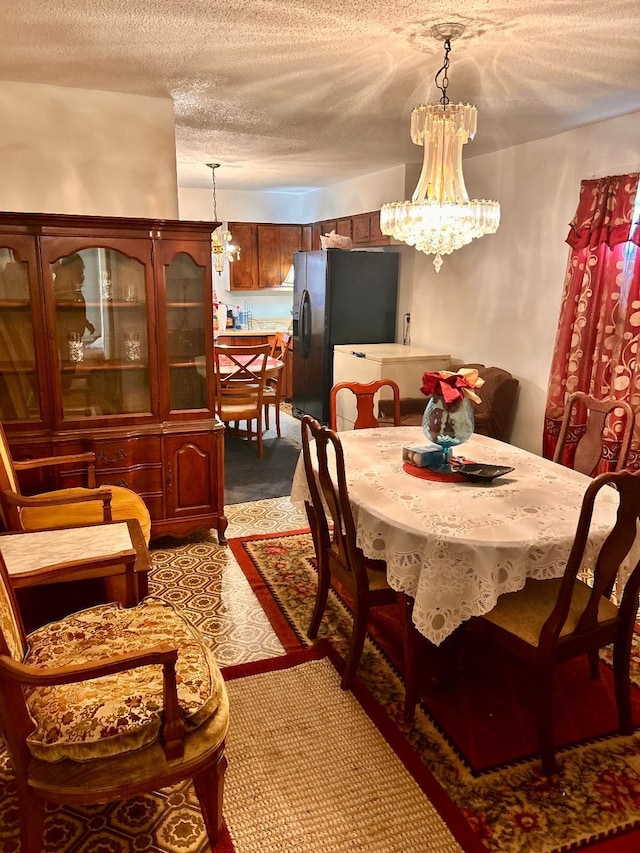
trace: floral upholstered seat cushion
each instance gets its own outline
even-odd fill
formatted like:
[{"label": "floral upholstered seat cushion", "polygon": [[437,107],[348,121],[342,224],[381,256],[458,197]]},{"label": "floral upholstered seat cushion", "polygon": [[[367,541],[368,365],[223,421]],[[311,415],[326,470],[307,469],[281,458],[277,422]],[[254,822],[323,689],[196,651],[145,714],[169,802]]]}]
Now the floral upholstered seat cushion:
[{"label": "floral upholstered seat cushion", "polygon": [[[187,731],[194,729],[216,712],[224,695],[224,683],[216,662],[198,631],[169,605],[149,597],[134,608],[121,608],[116,604],[103,605],[85,610],[40,628],[28,636],[29,648],[24,662],[37,667],[50,668],[76,665],[149,648],[168,642],[179,648],[176,669],[179,704]],[[25,692],[28,706],[37,728],[27,738],[34,757],[53,762],[66,758],[80,761],[121,753],[145,746],[158,738],[163,704],[163,681],[161,665],[151,665],[76,683],[49,687],[27,688]]]}]

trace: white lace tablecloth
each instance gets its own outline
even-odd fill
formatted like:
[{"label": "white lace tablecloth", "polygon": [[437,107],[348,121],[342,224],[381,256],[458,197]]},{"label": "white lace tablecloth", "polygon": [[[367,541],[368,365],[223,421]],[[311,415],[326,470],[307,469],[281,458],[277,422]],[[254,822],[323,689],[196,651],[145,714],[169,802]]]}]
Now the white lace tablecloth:
[{"label": "white lace tablecloth", "polygon": [[[421,427],[396,427],[341,432],[350,500],[357,529],[357,543],[367,557],[386,560],[389,585],[415,599],[413,619],[417,628],[437,646],[465,620],[492,610],[499,595],[522,588],[527,577],[542,579],[561,575],[572,544],[582,499],[590,478],[511,445],[475,434],[453,454],[477,462],[513,466],[515,471],[489,483],[441,482],[419,479],[403,471],[402,446],[426,444]],[[607,488],[598,495],[587,559],[592,559],[615,518],[617,494]],[[300,507],[309,496],[301,457],[293,479],[291,501]]]}]

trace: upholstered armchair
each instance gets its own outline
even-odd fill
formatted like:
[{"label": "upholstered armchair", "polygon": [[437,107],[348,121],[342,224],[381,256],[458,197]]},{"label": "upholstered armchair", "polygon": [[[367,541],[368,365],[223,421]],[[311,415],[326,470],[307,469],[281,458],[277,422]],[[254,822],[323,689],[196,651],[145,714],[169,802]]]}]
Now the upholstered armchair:
[{"label": "upholstered armchair", "polygon": [[222,821],[222,793],[226,761],[224,750],[229,715],[226,688],[216,663],[199,632],[169,605],[150,598],[129,609],[112,603],[81,611],[26,635],[4,563],[0,553],[0,728],[17,781],[22,853],[42,853],[46,804],[86,805],[122,800],[193,777],[211,847],[215,844]]},{"label": "upholstered armchair", "polygon": [[[145,542],[149,542],[151,527],[149,512],[143,500],[133,491],[125,487],[112,485],[96,488],[95,469],[95,454],[91,452],[20,461],[13,460],[4,429],[0,426],[0,519],[7,531],[35,530],[97,524],[103,521],[124,521],[133,517],[139,521]],[[86,465],[88,489],[83,487],[61,489],[33,496],[21,495],[18,481],[18,472],[50,466],[67,465],[71,463]]]}]

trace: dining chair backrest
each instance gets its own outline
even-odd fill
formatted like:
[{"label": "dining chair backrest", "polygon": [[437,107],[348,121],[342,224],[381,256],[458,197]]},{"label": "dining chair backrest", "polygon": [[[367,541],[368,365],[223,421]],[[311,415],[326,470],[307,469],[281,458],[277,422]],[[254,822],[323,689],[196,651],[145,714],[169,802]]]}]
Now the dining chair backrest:
[{"label": "dining chair backrest", "polygon": [[276,332],[272,338],[270,356],[286,363],[291,340],[291,334],[280,332]]},{"label": "dining chair backrest", "polygon": [[[246,421],[247,425],[246,436],[250,442],[256,436],[259,458],[263,458],[263,415],[267,360],[269,356],[270,348],[269,344],[253,346],[235,346],[215,345],[214,350],[214,363],[215,401],[216,415],[225,423],[233,423],[237,425],[240,421]],[[252,427],[252,421],[256,421],[255,433]]]},{"label": "dining chair backrest", "polygon": [[[553,460],[563,464],[567,446],[575,440],[575,452],[570,467],[588,476],[593,476],[602,458],[604,444],[603,437],[608,415],[620,410],[624,417],[622,434],[620,438],[620,451],[615,470],[619,471],[626,467],[634,426],[634,413],[628,402],[609,399],[600,400],[580,391],[568,395],[563,418]],[[586,428],[580,424],[580,432],[573,438],[572,429],[576,427],[576,419],[586,412]]]},{"label": "dining chair backrest", "polygon": [[[304,416],[303,421],[303,437],[308,429],[307,437],[303,439],[303,443],[308,442],[309,434],[314,438],[317,463],[317,474],[321,503],[314,507],[318,516],[323,504],[327,508],[333,527],[329,533],[330,544],[326,553],[331,570],[345,585],[353,595],[366,595],[369,584],[363,553],[356,545],[356,530],[348,494],[343,449],[339,436],[334,430],[320,424],[309,416]],[[307,467],[307,477],[313,499],[314,472]]]},{"label": "dining chair backrest", "polygon": [[354,429],[374,428],[380,426],[374,411],[374,396],[384,387],[390,387],[393,397],[393,426],[401,426],[400,401],[400,394],[399,387],[395,381],[388,379],[380,379],[369,383],[347,382],[338,383],[331,388],[329,399],[329,425],[331,429],[337,430],[337,398],[340,391],[348,390],[356,396],[357,413],[354,425]]},{"label": "dining chair backrest", "polygon": [[248,346],[220,345],[214,346],[214,358],[215,374],[221,387],[227,389],[233,389],[236,384],[264,385],[266,363],[270,353],[270,344]]},{"label": "dining chair backrest", "polygon": [[[330,544],[329,526],[316,475],[317,465],[317,454],[312,440],[321,428],[321,424],[307,414],[301,420],[302,452],[305,474],[310,497],[310,501],[305,501],[305,508],[309,523],[318,565],[318,574],[322,577],[327,550]],[[312,462],[314,453],[316,458],[316,465]]]},{"label": "dining chair backrest", "polygon": [[[601,474],[590,483],[584,496],[574,542],[567,563],[560,587],[556,604],[541,632],[540,647],[557,641],[568,642],[570,633],[575,639],[597,629],[599,621],[601,597],[609,599],[618,586],[619,576],[623,569],[624,561],[631,550],[636,537],[637,525],[640,518],[640,472],[621,471]],[[589,538],[594,505],[599,492],[610,484],[618,491],[619,501],[616,520],[598,553],[589,595],[580,610],[576,612],[576,601],[573,595],[576,579],[583,565],[587,544]],[[625,582],[618,618],[631,618],[633,624],[638,606],[638,586],[640,582],[640,563],[638,563]],[[569,619],[572,626],[572,632],[567,629]]]},{"label": "dining chair backrest", "polygon": [[292,338],[288,333],[276,332],[272,339],[270,356],[279,362],[280,366],[275,374],[270,374],[265,384],[265,418],[267,429],[269,428],[269,407],[273,404],[275,409],[276,429],[277,437],[281,438],[280,413],[283,397],[284,372],[288,358],[289,349]]}]

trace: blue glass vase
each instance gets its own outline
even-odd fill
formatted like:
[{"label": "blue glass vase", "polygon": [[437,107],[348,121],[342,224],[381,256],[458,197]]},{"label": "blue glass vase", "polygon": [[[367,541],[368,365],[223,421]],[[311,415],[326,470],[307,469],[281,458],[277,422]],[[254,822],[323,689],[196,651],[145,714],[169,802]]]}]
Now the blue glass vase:
[{"label": "blue glass vase", "polygon": [[433,394],[429,400],[425,409],[422,422],[422,429],[427,440],[435,443],[443,449],[443,460],[439,470],[451,472],[451,452],[453,448],[468,440],[474,432],[474,417],[472,407],[468,398],[464,396],[459,400],[449,404],[445,403],[443,397],[438,394]]}]

